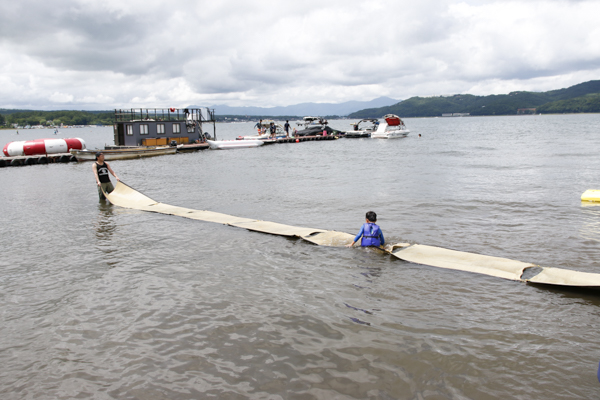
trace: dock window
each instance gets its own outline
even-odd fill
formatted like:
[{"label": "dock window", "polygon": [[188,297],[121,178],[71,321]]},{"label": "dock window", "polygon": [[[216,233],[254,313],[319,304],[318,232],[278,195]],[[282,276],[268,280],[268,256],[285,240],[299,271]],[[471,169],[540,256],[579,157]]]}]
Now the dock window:
[{"label": "dock window", "polygon": [[165,124],[157,124],[157,134],[164,134],[165,132]]},{"label": "dock window", "polygon": [[140,124],[140,135],[148,135],[149,131],[148,126],[147,124]]},{"label": "dock window", "polygon": [[131,125],[126,125],[126,134],[129,135],[133,135],[133,126]]},{"label": "dock window", "polygon": [[173,126],[173,131],[174,135],[176,133],[180,133],[180,125],[178,123],[174,123]]}]

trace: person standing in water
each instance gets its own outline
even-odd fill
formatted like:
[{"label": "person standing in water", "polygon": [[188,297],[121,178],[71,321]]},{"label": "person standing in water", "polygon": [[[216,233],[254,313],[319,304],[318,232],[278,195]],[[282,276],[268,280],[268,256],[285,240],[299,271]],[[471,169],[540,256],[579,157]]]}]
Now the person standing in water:
[{"label": "person standing in water", "polygon": [[366,213],[366,218],[365,223],[361,228],[359,232],[351,244],[347,245],[347,247],[352,247],[362,236],[361,246],[363,247],[374,246],[379,247],[385,244],[385,240],[382,232],[379,226],[374,223],[377,221],[377,216],[375,212],[371,211]]},{"label": "person standing in water", "polygon": [[101,151],[96,154],[96,161],[93,166],[94,173],[98,187],[99,197],[100,201],[105,201],[106,198],[103,192],[111,193],[114,189],[109,176],[109,171],[118,181],[120,180],[109,165],[109,164],[104,162],[104,155]]}]

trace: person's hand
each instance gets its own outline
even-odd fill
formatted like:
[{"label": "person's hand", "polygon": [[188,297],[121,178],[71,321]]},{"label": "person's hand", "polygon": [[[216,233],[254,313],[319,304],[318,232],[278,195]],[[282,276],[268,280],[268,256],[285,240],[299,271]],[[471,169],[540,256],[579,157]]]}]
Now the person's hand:
[{"label": "person's hand", "polygon": [[115,177],[117,181],[120,181],[120,179],[121,178]]},{"label": "person's hand", "polygon": [[350,248],[351,247],[355,244],[353,243],[355,242],[351,243],[345,246],[346,247]]},{"label": "person's hand", "polygon": [[97,182],[97,185],[100,186],[101,186],[101,184],[98,180]]}]

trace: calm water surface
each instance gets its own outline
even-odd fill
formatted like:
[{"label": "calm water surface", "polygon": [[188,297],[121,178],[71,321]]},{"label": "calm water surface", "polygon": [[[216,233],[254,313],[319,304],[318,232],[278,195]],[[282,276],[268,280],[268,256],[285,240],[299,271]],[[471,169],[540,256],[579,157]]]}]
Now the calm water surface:
[{"label": "calm water surface", "polygon": [[[125,209],[98,202],[91,162],[0,168],[1,255],[0,260],[0,399],[592,399],[600,395],[596,373],[600,356],[600,295],[528,285],[491,277],[412,264],[370,250],[320,247],[301,241],[209,223]],[[584,207],[579,199],[585,189],[600,188],[600,115],[406,119],[411,135],[401,140],[342,139],[335,141],[284,144],[228,151],[209,151],[110,163],[123,181],[156,200],[176,205],[301,226],[357,232],[368,210],[376,211],[387,241],[425,244],[531,262],[544,266],[600,273],[600,207]],[[91,149],[112,142],[112,127],[62,130],[61,137],[82,137]],[[0,131],[0,143],[51,136],[53,131]],[[216,125],[221,139],[253,133],[252,123]],[[332,121],[333,128],[350,128],[350,121]]]}]

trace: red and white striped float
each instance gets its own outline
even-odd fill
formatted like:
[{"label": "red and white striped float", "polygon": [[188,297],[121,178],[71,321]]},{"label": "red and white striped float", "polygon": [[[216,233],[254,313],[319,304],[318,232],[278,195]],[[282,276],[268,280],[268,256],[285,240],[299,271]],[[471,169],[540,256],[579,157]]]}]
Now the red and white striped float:
[{"label": "red and white striped float", "polygon": [[86,145],[83,139],[77,138],[68,138],[66,139],[39,139],[28,141],[17,141],[6,144],[3,149],[4,155],[8,157],[13,156],[41,155],[48,154],[67,153],[72,149],[76,149],[81,150],[86,149]]}]

